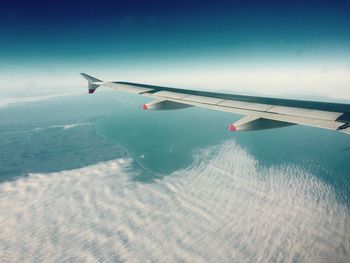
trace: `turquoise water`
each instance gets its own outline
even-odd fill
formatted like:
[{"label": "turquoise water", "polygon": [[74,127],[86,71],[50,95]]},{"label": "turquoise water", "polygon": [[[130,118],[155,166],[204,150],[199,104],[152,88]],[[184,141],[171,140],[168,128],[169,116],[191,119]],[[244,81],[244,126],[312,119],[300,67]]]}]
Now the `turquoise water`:
[{"label": "turquoise water", "polygon": [[0,248],[0,256],[5,262],[18,261],[51,261],[53,257],[59,261],[143,261],[147,259],[158,261],[231,261],[235,259],[253,262],[273,261],[300,262],[347,262],[350,257],[350,179],[348,165],[350,158],[350,136],[340,133],[299,126],[273,130],[229,133],[227,126],[241,116],[195,108],[166,112],[141,110],[141,105],[150,100],[142,97],[110,91],[101,91],[91,96],[83,94],[14,105],[0,109]]},{"label": "turquoise water", "polygon": [[344,197],[349,198],[350,172],[348,165],[350,158],[350,138],[345,134],[309,127],[297,126],[272,130],[233,133],[227,130],[228,125],[242,116],[198,108],[191,108],[175,111],[142,111],[140,105],[150,100],[148,99],[123,94],[119,96],[120,100],[115,112],[104,118],[97,120],[96,129],[98,133],[126,149],[141,165],[158,176],[167,175],[179,169],[189,166],[193,160],[193,154],[198,150],[210,146],[216,145],[228,140],[234,140],[256,158],[261,166],[268,167],[275,165],[291,164],[300,165],[336,188]]},{"label": "turquoise water", "polygon": [[350,138],[345,134],[307,127],[297,126],[280,129],[252,132],[230,132],[226,129],[230,123],[240,118],[238,115],[208,110],[195,107],[176,111],[141,111],[141,105],[151,99],[112,91],[104,91],[91,96],[84,94],[53,99],[7,107],[0,110],[1,164],[0,177],[1,181],[35,172],[51,172],[80,167],[116,158],[128,154],[148,171],[147,176],[140,176],[140,181],[150,181],[191,165],[194,153],[203,148],[216,145],[228,140],[233,140],[255,157],[261,166],[268,167],[275,165],[291,164],[300,165],[331,185],[335,186],[339,193],[349,199],[350,194],[350,174],[348,164],[350,157]]},{"label": "turquoise water", "polygon": [[[103,102],[93,101],[87,96],[83,95],[79,95],[16,105],[0,109],[0,145],[1,149],[0,156],[0,182],[6,181],[21,176],[25,176],[29,173],[42,172],[52,172],[81,167],[103,161],[114,159],[125,155],[124,151],[104,139],[96,133],[94,125],[98,118],[105,116],[110,112],[107,104]],[[95,110],[91,111],[91,108],[96,106]],[[99,104],[105,106],[99,108]]]}]

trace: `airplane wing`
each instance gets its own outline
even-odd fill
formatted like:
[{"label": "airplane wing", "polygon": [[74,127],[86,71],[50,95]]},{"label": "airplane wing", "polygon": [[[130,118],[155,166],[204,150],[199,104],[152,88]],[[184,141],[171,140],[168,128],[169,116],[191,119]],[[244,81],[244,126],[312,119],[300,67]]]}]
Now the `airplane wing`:
[{"label": "airplane wing", "polygon": [[339,131],[350,134],[350,104],[344,104],[284,99],[238,95],[192,90],[181,89],[118,81],[112,82],[102,81],[84,73],[80,74],[88,81],[89,93],[93,93],[100,86],[107,86],[122,91],[150,97],[155,100],[143,105],[143,110],[172,110],[185,108],[195,106],[221,111],[230,112],[246,116],[236,122],[229,125],[229,130],[234,131],[239,131],[269,129],[288,126],[296,124],[310,126]]}]

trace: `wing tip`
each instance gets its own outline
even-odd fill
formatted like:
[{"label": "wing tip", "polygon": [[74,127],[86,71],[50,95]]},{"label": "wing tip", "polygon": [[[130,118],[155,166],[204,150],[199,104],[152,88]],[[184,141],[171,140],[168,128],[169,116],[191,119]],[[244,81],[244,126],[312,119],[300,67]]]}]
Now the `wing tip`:
[{"label": "wing tip", "polygon": [[89,83],[98,82],[102,82],[102,81],[94,77],[92,77],[92,76],[85,73],[80,73],[80,75],[86,79]]},{"label": "wing tip", "polygon": [[95,78],[85,73],[80,73],[81,76],[85,78],[88,82],[88,92],[89,94],[93,94],[97,88],[101,85],[101,80]]}]

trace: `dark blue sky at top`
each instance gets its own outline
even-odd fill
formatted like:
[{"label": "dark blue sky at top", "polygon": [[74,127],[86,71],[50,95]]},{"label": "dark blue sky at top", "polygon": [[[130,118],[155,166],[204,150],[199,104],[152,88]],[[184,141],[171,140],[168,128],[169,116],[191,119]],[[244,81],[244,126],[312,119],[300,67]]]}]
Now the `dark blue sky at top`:
[{"label": "dark blue sky at top", "polygon": [[244,49],[257,54],[270,50],[295,53],[302,52],[304,48],[311,50],[324,49],[330,47],[343,49],[350,45],[350,1],[210,1],[129,1],[108,2],[98,1],[2,1],[0,5],[0,56],[3,63],[20,63],[41,60],[75,61],[88,56],[100,59],[111,57],[127,58],[132,57],[190,56],[202,53],[219,55],[227,51],[240,52]]}]

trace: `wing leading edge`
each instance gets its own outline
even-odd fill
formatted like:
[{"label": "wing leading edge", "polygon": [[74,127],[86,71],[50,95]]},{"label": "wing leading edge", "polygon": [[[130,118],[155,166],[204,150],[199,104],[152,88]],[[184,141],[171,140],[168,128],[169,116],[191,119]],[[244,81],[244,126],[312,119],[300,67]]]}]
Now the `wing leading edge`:
[{"label": "wing leading edge", "polygon": [[105,82],[83,73],[80,74],[88,81],[89,87],[89,93],[93,93],[100,86],[106,86],[121,91],[137,94],[154,98],[155,100],[142,106],[144,110],[173,110],[195,106],[238,114],[247,116],[230,125],[228,130],[235,131],[239,131],[267,129],[282,127],[298,124],[339,131],[350,134],[350,104],[346,104],[293,100],[262,97],[248,96],[181,89],[120,81],[114,82]]}]

